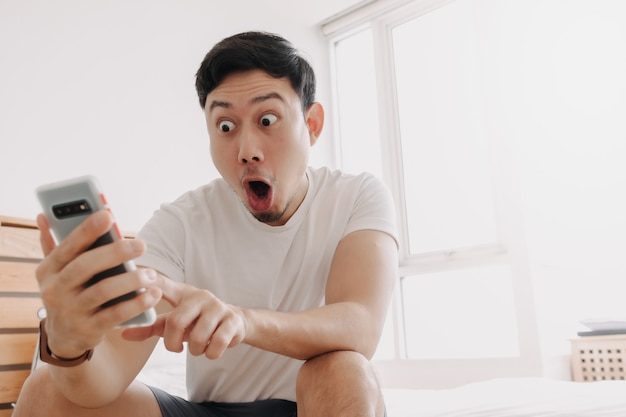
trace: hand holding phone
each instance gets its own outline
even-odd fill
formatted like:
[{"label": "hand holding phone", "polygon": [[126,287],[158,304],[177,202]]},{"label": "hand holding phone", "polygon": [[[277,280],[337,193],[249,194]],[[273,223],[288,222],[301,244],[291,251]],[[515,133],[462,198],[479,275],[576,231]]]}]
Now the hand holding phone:
[{"label": "hand holding phone", "polygon": [[[58,243],[64,239],[81,223],[90,215],[100,210],[111,211],[97,179],[92,176],[83,176],[68,180],[45,185],[37,188],[36,193],[45,214],[49,221],[53,236]],[[128,261],[114,267],[98,273],[82,285],[86,288],[104,279],[136,269],[134,262]],[[119,327],[138,327],[152,325],[156,319],[156,311],[152,308],[119,325]],[[88,250],[120,240],[122,236],[116,222],[113,227],[106,233],[100,237],[90,246]],[[121,302],[134,298],[139,292],[133,291],[104,303],[101,307],[106,308]]]}]

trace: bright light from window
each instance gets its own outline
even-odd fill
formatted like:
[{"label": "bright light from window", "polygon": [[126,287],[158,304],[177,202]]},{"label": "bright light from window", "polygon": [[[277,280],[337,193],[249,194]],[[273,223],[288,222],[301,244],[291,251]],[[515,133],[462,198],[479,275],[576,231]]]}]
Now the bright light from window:
[{"label": "bright light from window", "polygon": [[497,238],[490,172],[489,152],[484,125],[483,101],[474,35],[471,16],[471,2],[458,1],[394,28],[393,35],[401,132],[406,204],[408,216],[410,252],[415,253],[428,252],[496,242]]},{"label": "bright light from window", "polygon": [[402,290],[406,329],[407,353],[409,357],[418,359],[443,358],[514,357],[519,355],[514,298],[510,267],[506,264],[426,274],[404,278],[402,282]]},{"label": "bright light from window", "polygon": [[336,84],[339,115],[339,129],[341,140],[341,155],[342,169],[347,172],[354,173],[369,172],[382,179],[382,167],[380,147],[380,135],[378,119],[375,67],[373,51],[371,30],[364,30],[341,41],[336,44],[337,80]]},{"label": "bright light from window", "polygon": [[[336,42],[336,87],[342,168],[348,172],[369,171],[382,178],[382,148],[393,160],[386,172],[402,178],[404,190],[391,183],[397,205],[405,203],[406,222],[400,222],[401,243],[409,242],[409,250],[403,247],[401,291],[402,307],[394,309],[404,319],[395,322],[389,314],[376,359],[392,359],[406,351],[396,342],[403,341],[409,358],[418,359],[443,358],[515,358],[519,356],[518,331],[511,265],[505,264],[507,246],[499,238],[496,222],[489,141],[486,128],[481,66],[476,45],[472,2],[459,0],[390,28],[392,47],[393,65],[383,71],[395,71],[398,115],[392,120],[385,120],[385,126],[399,122],[398,129],[381,137],[379,125],[378,97],[393,97],[394,94],[378,94],[375,59],[389,59],[390,55],[374,49],[373,36],[380,36],[377,26],[354,33]],[[469,263],[453,269],[439,250],[462,255]],[[475,251],[476,247],[484,245],[498,251]],[[396,152],[399,144],[401,148],[401,157]]]}]

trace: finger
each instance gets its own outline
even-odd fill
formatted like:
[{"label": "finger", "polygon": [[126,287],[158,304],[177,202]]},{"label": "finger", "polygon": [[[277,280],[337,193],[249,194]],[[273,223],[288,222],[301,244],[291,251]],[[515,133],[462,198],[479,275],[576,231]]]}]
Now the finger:
[{"label": "finger", "polygon": [[155,285],[161,289],[163,294],[163,299],[167,301],[172,307],[177,307],[181,303],[183,292],[185,288],[184,284],[174,281],[159,273],[158,273],[155,281]]},{"label": "finger", "polygon": [[[120,265],[141,255],[145,250],[145,244],[139,240],[127,240],[125,239],[93,249],[82,254],[69,263],[62,272],[59,281],[64,282],[68,286],[72,286],[76,288],[85,287],[94,284],[93,281],[88,281],[95,275],[116,267],[116,271],[108,271],[115,273],[123,272],[125,267],[118,271]],[[99,279],[98,283],[103,282]],[[104,275],[112,275],[110,273]]]},{"label": "finger", "polygon": [[235,333],[233,328],[227,325],[219,326],[215,333],[211,337],[210,342],[206,348],[205,352],[205,356],[209,359],[219,359],[223,355],[224,351],[228,348],[233,337]]},{"label": "finger", "polygon": [[[142,290],[153,286],[155,274],[153,270],[147,269],[142,269],[106,278],[85,289],[80,290],[78,303],[88,309],[94,311],[99,310],[102,305],[130,293],[144,291]],[[160,295],[161,290],[154,286],[158,290]]]},{"label": "finger", "polygon": [[167,349],[174,352],[181,352],[183,349],[183,343],[188,337],[189,332],[193,329],[195,323],[201,312],[200,303],[192,301],[180,305],[170,313],[167,319],[163,335],[164,344]]},{"label": "finger", "polygon": [[39,214],[36,219],[37,225],[40,231],[40,242],[44,256],[46,256],[53,250],[56,245],[50,231],[50,226],[48,220],[44,214]]},{"label": "finger", "polygon": [[122,333],[122,337],[127,340],[132,341],[142,341],[154,336],[162,337],[164,332],[167,315],[159,315],[156,320],[154,324],[149,326],[144,327],[130,328],[123,329]]},{"label": "finger", "polygon": [[243,339],[243,323],[241,318],[231,312],[226,320],[222,321],[211,337],[210,341],[205,352],[205,356],[209,359],[217,359],[222,356],[226,349],[234,346],[240,343]]},{"label": "finger", "polygon": [[192,328],[187,330],[188,336],[186,337],[187,341],[188,350],[192,355],[197,356],[204,354],[208,346],[210,341],[212,340],[214,325],[212,326],[203,325],[199,320],[198,322],[194,324]]},{"label": "finger", "polygon": [[[188,331],[189,335],[187,339],[189,352],[196,356],[203,354],[206,352],[209,341],[212,343],[215,336],[214,334],[224,317],[224,312],[220,311],[219,306],[215,306],[209,311],[203,311],[203,313],[198,319],[193,328]],[[215,343],[221,344],[219,340]]]},{"label": "finger", "polygon": [[105,210],[101,210],[90,216],[80,224],[57,246],[53,249],[40,265],[41,272],[44,276],[49,273],[55,273],[63,269],[69,263],[79,255],[89,248],[95,241],[112,227],[113,223],[112,216]]},{"label": "finger", "polygon": [[159,288],[152,287],[135,295],[132,299],[121,302],[100,310],[93,315],[96,321],[96,326],[100,327],[111,328],[119,325],[131,319],[144,312],[158,303],[161,297],[161,292]]}]

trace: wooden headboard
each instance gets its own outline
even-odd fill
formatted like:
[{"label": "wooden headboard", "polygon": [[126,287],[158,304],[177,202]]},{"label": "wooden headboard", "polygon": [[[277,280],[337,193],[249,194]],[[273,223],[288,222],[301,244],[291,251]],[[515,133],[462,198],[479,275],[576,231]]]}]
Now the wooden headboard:
[{"label": "wooden headboard", "polygon": [[39,232],[34,221],[16,218],[0,216],[0,417],[9,417],[13,413],[11,404],[16,401],[21,387],[29,374],[37,342],[39,321],[37,312],[42,305],[39,295],[38,285],[35,276],[35,270],[42,257],[39,241]]}]

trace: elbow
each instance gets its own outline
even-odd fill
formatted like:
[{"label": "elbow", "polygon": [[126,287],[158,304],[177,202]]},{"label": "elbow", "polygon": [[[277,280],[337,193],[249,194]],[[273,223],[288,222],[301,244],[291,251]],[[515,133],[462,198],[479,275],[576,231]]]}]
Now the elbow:
[{"label": "elbow", "polygon": [[353,351],[359,353],[369,360],[371,360],[376,353],[380,339],[382,335],[385,319],[385,317],[379,317],[373,315],[366,309],[361,312],[361,318],[358,326],[354,326],[355,333],[351,341],[351,345],[347,350]]},{"label": "elbow", "polygon": [[372,334],[365,336],[363,341],[356,346],[353,350],[358,353],[365,357],[367,360],[371,360],[376,352],[378,346],[378,342],[380,338],[379,334]]}]

